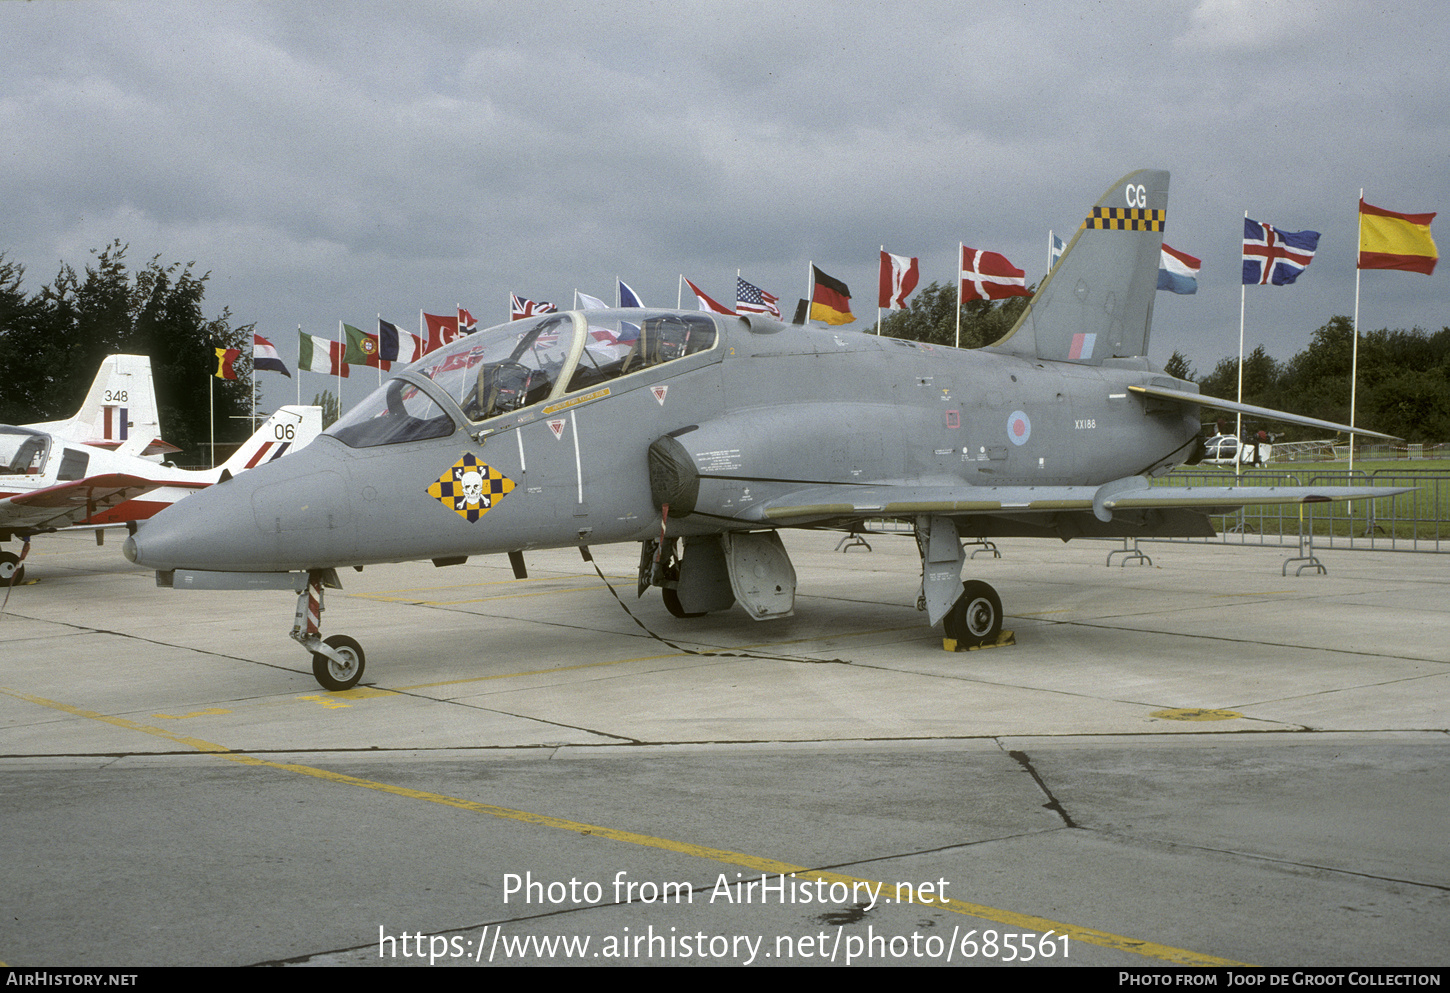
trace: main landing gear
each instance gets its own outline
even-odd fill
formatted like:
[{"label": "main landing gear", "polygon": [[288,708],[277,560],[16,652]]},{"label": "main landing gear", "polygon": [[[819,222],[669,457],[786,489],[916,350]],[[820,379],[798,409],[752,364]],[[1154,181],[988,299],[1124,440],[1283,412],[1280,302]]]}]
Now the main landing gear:
[{"label": "main landing gear", "polygon": [[359,643],[347,635],[334,635],[322,640],[320,633],[320,618],[323,610],[324,586],[340,587],[333,570],[309,572],[307,588],[299,592],[294,627],[289,635],[312,654],[314,677],[323,688],[332,691],[348,690],[358,684],[365,670],[365,655]]},{"label": "main landing gear", "polygon": [[934,515],[916,518],[916,538],[922,558],[922,592],[917,607],[927,612],[930,624],[942,623],[946,637],[956,642],[958,648],[973,648],[996,643],[1002,631],[1003,613],[1000,596],[989,584],[976,580],[962,582],[961,571],[966,557],[955,522],[949,517]]},{"label": "main landing gear", "polygon": [[22,561],[22,557],[7,551],[0,551],[0,586],[19,585],[23,583],[25,570]]}]

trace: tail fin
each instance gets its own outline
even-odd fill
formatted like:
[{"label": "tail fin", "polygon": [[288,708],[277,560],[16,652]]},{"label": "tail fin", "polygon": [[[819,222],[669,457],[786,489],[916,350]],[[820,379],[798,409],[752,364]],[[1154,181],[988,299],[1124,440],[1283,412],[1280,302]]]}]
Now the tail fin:
[{"label": "tail fin", "polygon": [[32,426],[72,441],[107,448],[138,457],[177,451],[175,447],[162,441],[149,356],[115,354],[104,359],[79,411],[69,419]]},{"label": "tail fin", "polygon": [[310,443],[322,431],[322,409],[317,406],[282,406],[215,472],[219,475],[223,470],[233,476],[255,466],[281,457]]},{"label": "tail fin", "polygon": [[1011,331],[988,349],[1038,359],[1098,365],[1110,357],[1142,356],[1147,353],[1167,203],[1169,173],[1161,170],[1139,170],[1116,181],[1096,204]]}]

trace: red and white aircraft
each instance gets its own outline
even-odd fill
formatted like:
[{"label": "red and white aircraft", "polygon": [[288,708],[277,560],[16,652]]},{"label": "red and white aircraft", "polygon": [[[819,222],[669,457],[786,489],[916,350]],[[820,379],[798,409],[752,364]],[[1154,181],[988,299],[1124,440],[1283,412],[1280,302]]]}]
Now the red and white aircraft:
[{"label": "red and white aircraft", "polygon": [[[313,406],[283,406],[223,465],[209,470],[183,470],[142,456],[176,448],[157,448],[158,434],[117,406],[107,421],[103,403],[97,412],[102,420],[87,419],[86,409],[68,421],[29,426],[0,425],[0,541],[27,540],[32,534],[68,528],[96,528],[99,543],[103,529],[146,519],[185,496],[306,445],[321,432],[321,408]],[[0,586],[23,581],[23,556],[0,550]],[[90,442],[97,424],[113,427],[112,437]],[[149,392],[149,365],[146,361],[146,384]],[[112,400],[128,400],[119,391]],[[104,366],[98,384],[108,373]]]}]

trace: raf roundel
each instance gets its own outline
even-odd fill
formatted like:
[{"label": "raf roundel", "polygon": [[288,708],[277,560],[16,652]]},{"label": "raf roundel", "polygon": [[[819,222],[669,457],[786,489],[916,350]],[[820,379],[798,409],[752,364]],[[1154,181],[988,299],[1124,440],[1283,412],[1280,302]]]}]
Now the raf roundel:
[{"label": "raf roundel", "polygon": [[494,468],[480,461],[472,453],[466,453],[436,480],[427,487],[426,493],[470,522],[475,522],[515,487],[514,482],[501,474]]},{"label": "raf roundel", "polygon": [[1010,415],[1007,422],[1007,433],[1010,440],[1014,445],[1020,446],[1026,443],[1031,434],[1031,423],[1026,413],[1018,409]]}]

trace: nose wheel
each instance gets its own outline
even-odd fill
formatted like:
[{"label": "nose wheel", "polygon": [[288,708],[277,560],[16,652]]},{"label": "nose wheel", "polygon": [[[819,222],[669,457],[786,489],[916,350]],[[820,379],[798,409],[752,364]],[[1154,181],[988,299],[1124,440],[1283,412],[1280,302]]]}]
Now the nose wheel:
[{"label": "nose wheel", "polygon": [[329,653],[319,650],[312,654],[313,671],[315,678],[324,689],[335,691],[350,689],[358,683],[366,667],[364,652],[357,641],[345,635],[332,635],[321,643],[333,650]]}]

